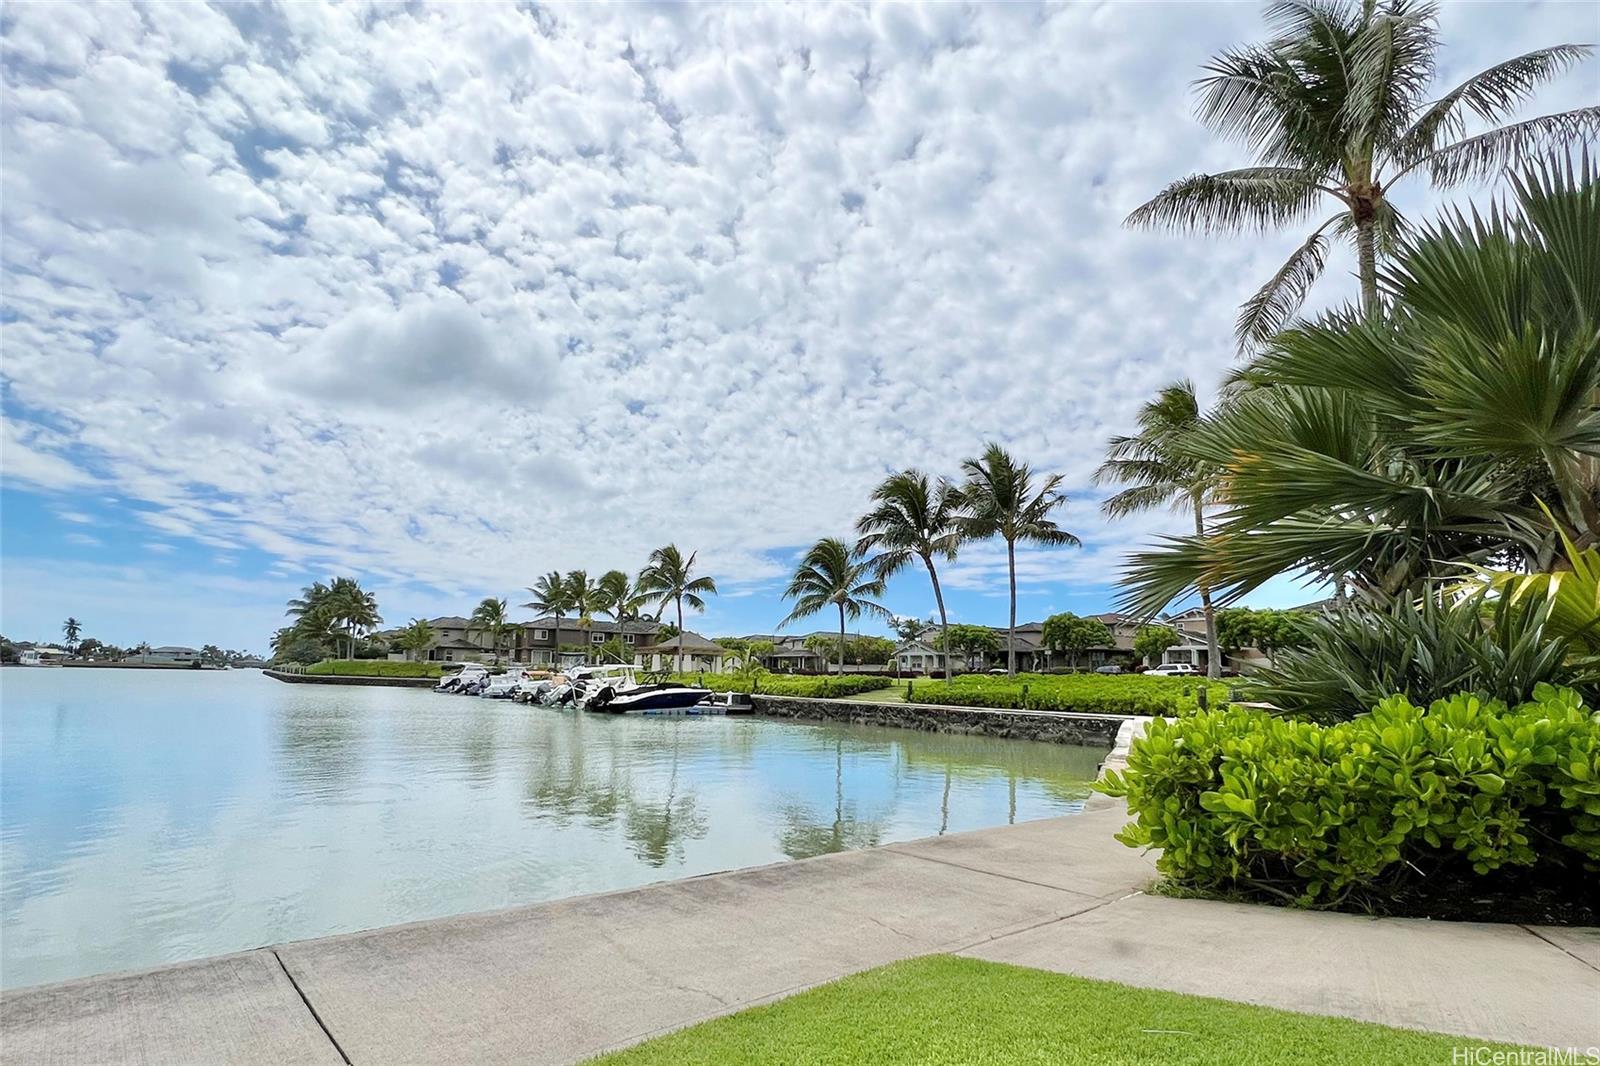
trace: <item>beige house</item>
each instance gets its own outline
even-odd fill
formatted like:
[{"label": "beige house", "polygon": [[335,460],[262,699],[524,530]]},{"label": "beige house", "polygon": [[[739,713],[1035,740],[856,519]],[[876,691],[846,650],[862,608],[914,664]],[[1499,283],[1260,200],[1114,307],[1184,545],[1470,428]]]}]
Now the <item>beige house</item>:
[{"label": "beige house", "polygon": [[682,669],[686,672],[722,673],[726,659],[733,653],[692,630],[681,634],[636,650],[634,660],[636,666],[656,671],[677,669],[678,655],[682,654]]}]

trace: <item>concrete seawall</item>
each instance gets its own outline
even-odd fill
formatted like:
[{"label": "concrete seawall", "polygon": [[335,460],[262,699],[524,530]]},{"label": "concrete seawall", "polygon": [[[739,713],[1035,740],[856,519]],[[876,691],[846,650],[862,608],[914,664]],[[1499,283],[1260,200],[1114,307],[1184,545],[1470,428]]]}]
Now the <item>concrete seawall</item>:
[{"label": "concrete seawall", "polygon": [[378,687],[432,688],[438,683],[438,678],[431,678],[325,675],[311,675],[266,669],[262,672],[267,676],[286,683]]},{"label": "concrete seawall", "polygon": [[850,700],[804,698],[755,694],[751,697],[755,712],[768,717],[840,722],[1062,743],[1111,746],[1128,716],[1045,711],[1005,710],[944,705],[901,703],[879,703]]}]

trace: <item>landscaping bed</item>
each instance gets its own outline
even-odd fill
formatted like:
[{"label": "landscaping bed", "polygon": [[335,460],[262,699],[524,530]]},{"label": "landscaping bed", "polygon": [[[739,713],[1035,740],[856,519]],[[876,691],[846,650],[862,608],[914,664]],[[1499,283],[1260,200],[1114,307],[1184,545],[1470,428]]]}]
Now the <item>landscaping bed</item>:
[{"label": "landscaping bed", "polygon": [[1152,677],[1140,675],[1111,676],[1091,674],[1061,675],[1021,674],[1014,677],[979,675],[958,676],[950,681],[919,680],[912,686],[908,701],[918,703],[1006,709],[1019,709],[1157,716],[1184,714],[1198,709],[1199,689],[1207,688],[1209,706],[1218,708],[1228,702],[1228,685],[1199,678]]},{"label": "landscaping bed", "polygon": [[1480,1041],[1158,991],[954,956],[928,956],[866,971],[768,1005],[716,1019],[592,1061],[614,1066],[666,1063],[946,1064],[1027,1062],[1095,1064],[1099,1066],[1246,1064],[1257,1066],[1342,1062],[1376,1064],[1448,1063],[1457,1047],[1511,1048]]},{"label": "landscaping bed", "polygon": [[881,690],[898,684],[903,688],[905,683],[890,677],[866,675],[793,675],[762,673],[754,676],[747,674],[694,674],[675,675],[674,679],[685,684],[696,685],[718,692],[737,692],[812,698],[838,698]]}]

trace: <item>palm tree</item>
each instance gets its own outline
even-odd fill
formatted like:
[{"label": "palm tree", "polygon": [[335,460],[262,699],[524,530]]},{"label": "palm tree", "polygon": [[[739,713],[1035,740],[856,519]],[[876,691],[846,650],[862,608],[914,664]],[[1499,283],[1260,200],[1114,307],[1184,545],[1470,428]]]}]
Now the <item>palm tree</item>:
[{"label": "palm tree", "polygon": [[949,622],[935,563],[935,556],[954,561],[960,541],[950,483],[942,478],[934,484],[926,473],[912,469],[889,476],[871,494],[877,506],[857,521],[857,553],[877,552],[872,562],[878,577],[886,581],[915,560],[920,560],[928,572],[940,617],[942,646],[946,675],[950,672]]},{"label": "palm tree", "polygon": [[1539,86],[1590,54],[1589,46],[1557,44],[1491,66],[1430,101],[1438,45],[1435,4],[1413,0],[1282,0],[1268,8],[1268,23],[1276,35],[1265,43],[1225,51],[1209,61],[1196,85],[1199,119],[1219,134],[1245,143],[1255,164],[1238,170],[1184,177],[1129,214],[1125,224],[1200,231],[1263,230],[1311,220],[1328,198],[1338,206],[1242,308],[1236,326],[1242,348],[1257,346],[1288,323],[1325,266],[1330,234],[1354,241],[1364,313],[1378,313],[1378,257],[1393,250],[1407,225],[1388,197],[1397,183],[1421,170],[1437,188],[1488,177],[1556,147],[1600,132],[1600,107],[1587,107],[1504,125],[1466,137],[1468,117],[1492,124],[1509,119]]},{"label": "palm tree", "polygon": [[413,618],[408,626],[401,630],[395,638],[394,643],[412,655],[424,653],[432,644],[435,638],[434,630],[428,621],[418,618]]},{"label": "palm tree", "polygon": [[887,619],[894,617],[886,608],[869,598],[883,595],[886,586],[883,578],[877,575],[874,563],[840,539],[824,538],[816,543],[803,557],[783,595],[795,601],[795,606],[779,624],[781,628],[796,620],[816,614],[831,605],[837,607],[839,615],[838,671],[842,675],[844,670],[846,635],[846,618],[857,618],[864,612],[875,614]]},{"label": "palm tree", "polygon": [[513,632],[516,627],[509,621],[507,600],[491,598],[483,599],[473,612],[469,620],[468,633],[479,633],[489,636],[494,656],[498,658],[501,643],[506,634]]},{"label": "palm tree", "polygon": [[[1113,519],[1166,506],[1176,510],[1192,510],[1196,537],[1206,536],[1205,507],[1214,500],[1221,471],[1215,464],[1202,462],[1183,446],[1187,438],[1202,427],[1204,420],[1192,381],[1183,380],[1166,387],[1140,409],[1137,419],[1139,430],[1135,436],[1114,436],[1108,444],[1107,458],[1094,474],[1095,485],[1118,484],[1129,486],[1102,502],[1102,511]],[[1214,679],[1221,677],[1215,613],[1208,583],[1201,581],[1199,589],[1205,623],[1208,655],[1208,676]]]},{"label": "palm tree", "polygon": [[625,571],[614,569],[603,574],[596,584],[597,609],[611,615],[618,625],[619,638],[625,645],[628,623],[638,621],[649,598]]},{"label": "palm tree", "polygon": [[62,627],[65,638],[66,649],[70,653],[74,651],[78,645],[82,627],[80,621],[70,615],[64,622]]},{"label": "palm tree", "polygon": [[354,658],[354,643],[358,635],[378,626],[382,621],[374,594],[361,588],[358,581],[352,578],[336,577],[328,587],[326,603],[331,618],[345,634],[349,658]]},{"label": "palm tree", "polygon": [[964,539],[986,539],[998,535],[1006,542],[1007,550],[1010,605],[1007,654],[1009,675],[1015,676],[1016,579],[1015,546],[1019,541],[1050,545],[1081,545],[1077,537],[1059,528],[1049,514],[1068,500],[1059,489],[1062,475],[1047,476],[1036,492],[1033,486],[1033,471],[1025,464],[1020,464],[997,443],[990,442],[980,457],[965,460],[962,464],[965,482],[953,490],[958,526]]},{"label": "palm tree", "polygon": [[535,610],[543,614],[553,615],[555,619],[555,642],[559,653],[560,633],[560,625],[564,614],[572,608],[572,602],[566,580],[558,571],[552,571],[537,580],[534,586],[528,587],[527,591],[533,594],[534,599],[522,606]]},{"label": "palm tree", "polygon": [[592,622],[593,615],[596,610],[603,611],[602,597],[596,583],[590,580],[585,570],[580,569],[569,572],[564,580],[570,609],[576,614],[580,627],[587,629]]},{"label": "palm tree", "polygon": [[1358,600],[1376,604],[1421,593],[1429,582],[1461,578],[1467,565],[1506,565],[1531,573],[1558,568],[1564,533],[1581,550],[1600,541],[1600,344],[1600,269],[1595,269],[1595,234],[1600,232],[1600,182],[1594,163],[1555,160],[1513,176],[1514,202],[1468,218],[1455,211],[1406,240],[1381,278],[1392,311],[1376,322],[1349,305],[1277,335],[1261,355],[1234,375],[1242,392],[1202,430],[1184,439],[1184,450],[1221,469],[1223,509],[1206,537],[1175,538],[1130,560],[1123,601],[1134,610],[1154,610],[1205,582],[1222,604],[1285,572],[1347,582]]},{"label": "palm tree", "polygon": [[647,599],[659,601],[662,610],[668,602],[676,603],[678,651],[676,662],[678,672],[682,672],[683,606],[686,601],[693,609],[704,610],[703,594],[717,594],[717,587],[712,577],[693,577],[697,553],[691,552],[686,559],[674,543],[652,551],[645,568],[639,575],[638,592]]}]

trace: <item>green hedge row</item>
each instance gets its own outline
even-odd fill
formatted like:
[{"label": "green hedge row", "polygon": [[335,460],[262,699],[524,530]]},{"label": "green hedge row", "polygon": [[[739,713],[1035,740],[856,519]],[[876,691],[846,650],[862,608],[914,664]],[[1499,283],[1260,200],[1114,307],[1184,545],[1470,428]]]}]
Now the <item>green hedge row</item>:
[{"label": "green hedge row", "polygon": [[1089,674],[1061,675],[1020,674],[1013,678],[989,675],[958,676],[948,681],[918,681],[912,688],[910,702],[1004,709],[1023,709],[1145,715],[1171,715],[1195,711],[1200,687],[1207,687],[1210,707],[1219,707],[1227,703],[1228,686],[1199,679],[1152,677],[1138,675],[1112,676]]},{"label": "green hedge row", "polygon": [[1544,867],[1552,877],[1600,869],[1600,718],[1573,691],[1540,685],[1533,700],[1515,708],[1461,694],[1420,709],[1398,695],[1382,701],[1370,714],[1328,727],[1236,707],[1153,723],[1132,747],[1124,774],[1108,773],[1101,790],[1127,799],[1133,822],[1118,835],[1129,846],[1160,848],[1159,870],[1179,886],[1291,897],[1306,905],[1336,905],[1349,895],[1383,898],[1402,883],[1484,875],[1503,867]]},{"label": "green hedge row", "polygon": [[823,698],[835,698],[876,691],[904,683],[888,677],[848,675],[840,676],[762,673],[753,677],[747,674],[708,674],[680,674],[677,679],[687,684],[699,685],[717,692],[755,692],[768,695]]},{"label": "green hedge row", "polygon": [[305,674],[321,675],[391,677],[441,677],[441,664],[433,662],[394,661],[384,660],[325,660],[306,667]]}]

